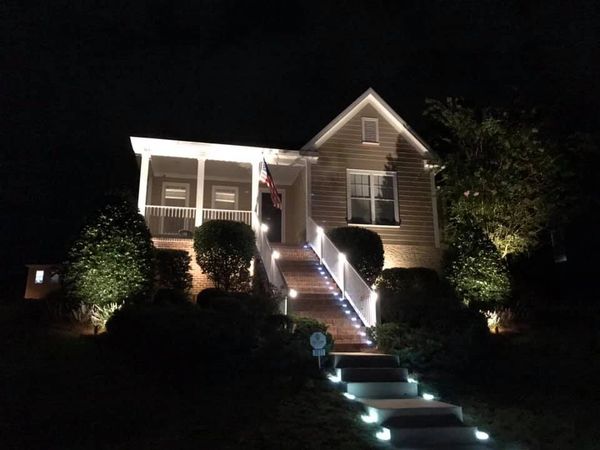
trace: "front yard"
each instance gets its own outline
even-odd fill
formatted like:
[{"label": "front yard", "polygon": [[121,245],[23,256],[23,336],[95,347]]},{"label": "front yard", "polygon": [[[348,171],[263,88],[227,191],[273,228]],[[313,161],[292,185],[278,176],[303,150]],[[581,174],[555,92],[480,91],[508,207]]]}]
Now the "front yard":
[{"label": "front yard", "polygon": [[431,374],[423,379],[447,401],[462,405],[468,420],[490,431],[500,443],[500,448],[518,450],[583,450],[600,449],[600,430],[595,412],[600,404],[600,335],[597,327],[598,313],[573,314],[555,313],[555,320],[549,320],[519,333],[496,335],[488,359],[470,368],[467,374],[461,377],[446,373]]},{"label": "front yard", "polygon": [[234,449],[328,449],[332,448],[361,449],[377,448],[372,429],[359,422],[359,416],[352,404],[330,389],[326,382],[312,377],[300,380],[279,376],[275,377],[258,366],[241,374],[224,374],[208,369],[204,374],[164,377],[164,371],[142,368],[96,339],[79,337],[79,332],[57,328],[49,329],[23,318],[20,308],[1,305],[0,313],[0,449],[40,448],[49,449],[185,449],[189,448]]}]

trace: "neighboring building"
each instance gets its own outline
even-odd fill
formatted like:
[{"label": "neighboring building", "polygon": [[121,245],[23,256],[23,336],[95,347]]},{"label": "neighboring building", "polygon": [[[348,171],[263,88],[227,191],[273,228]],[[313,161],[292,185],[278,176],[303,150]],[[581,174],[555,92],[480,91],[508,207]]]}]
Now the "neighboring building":
[{"label": "neighboring building", "polygon": [[24,299],[40,299],[44,297],[48,294],[60,288],[60,268],[58,265],[40,264],[27,265],[28,271]]},{"label": "neighboring building", "polygon": [[[385,267],[426,267],[439,269],[440,249],[433,165],[434,156],[428,147],[376,92],[369,89],[301,148],[290,149],[130,137],[134,151],[141,159],[138,204],[141,213],[145,216],[157,248],[183,248],[192,252],[191,236],[194,228],[211,219],[229,219],[248,223],[259,234],[260,222],[268,225],[267,237],[271,245],[276,243],[300,245],[310,241],[311,227],[329,228],[349,225],[369,228],[381,236],[385,250]],[[260,164],[263,158],[268,164],[283,200],[281,210],[274,208],[267,188],[259,182]],[[194,286],[197,291],[209,284],[196,266],[194,270]]]}]

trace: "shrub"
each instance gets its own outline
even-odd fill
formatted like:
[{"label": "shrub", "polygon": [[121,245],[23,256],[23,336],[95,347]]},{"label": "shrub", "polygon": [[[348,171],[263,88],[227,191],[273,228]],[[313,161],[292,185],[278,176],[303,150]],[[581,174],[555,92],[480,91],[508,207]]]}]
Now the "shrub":
[{"label": "shrub", "polygon": [[363,278],[369,285],[373,284],[381,272],[384,264],[384,251],[382,241],[378,234],[368,229],[360,227],[340,227],[329,230],[327,234],[328,236],[339,250],[347,255],[349,261]]},{"label": "shrub", "polygon": [[485,318],[479,313],[460,304],[456,307],[449,307],[446,303],[446,307],[440,307],[436,314],[432,314],[425,318],[419,323],[395,322],[385,323],[368,330],[370,336],[377,344],[381,351],[393,353],[399,356],[401,364],[405,365],[412,369],[421,370],[433,368],[442,368],[460,372],[466,370],[470,364],[480,359],[488,347],[488,341],[489,335]]},{"label": "shrub", "polygon": [[487,309],[502,304],[509,298],[511,290],[511,283],[506,265],[495,246],[478,227],[468,224],[464,224],[456,228],[455,235],[448,254],[446,266],[446,277],[456,294],[465,304]]},{"label": "shrub", "polygon": [[156,284],[158,289],[164,288],[178,291],[184,294],[188,294],[192,286],[192,277],[190,273],[190,267],[191,259],[187,251],[182,250],[162,249],[157,249],[155,252]]},{"label": "shrub", "polygon": [[189,298],[187,294],[182,291],[178,289],[166,288],[158,288],[154,294],[153,299],[153,303],[158,305],[177,304],[181,304],[189,302]]},{"label": "shrub", "polygon": [[310,336],[315,332],[321,332],[327,336],[327,343],[325,348],[329,353],[332,349],[334,343],[333,336],[327,332],[328,326],[325,324],[314,319],[305,317],[293,317],[294,329],[294,339],[301,345],[305,345],[308,352],[310,352],[312,348],[310,345]]},{"label": "shrub", "polygon": [[212,220],[206,222],[195,230],[194,239],[194,247],[198,264],[211,280],[217,288],[227,291],[241,291],[249,288],[249,267],[255,251],[255,236],[250,226],[244,223],[224,220]]},{"label": "shrub", "polygon": [[420,312],[424,307],[435,307],[435,303],[441,295],[442,291],[441,285],[438,275],[434,270],[425,268],[394,268],[384,270],[376,281],[376,288],[379,293],[382,322],[405,320],[410,316]]},{"label": "shrub", "polygon": [[69,251],[64,281],[68,294],[77,299],[93,305],[121,304],[127,300],[147,297],[151,291],[153,279],[153,245],[144,219],[130,202],[120,199],[109,203],[98,211],[83,229],[79,237]]},{"label": "shrub", "polygon": [[259,324],[241,308],[228,308],[224,310],[199,308],[191,303],[177,305],[137,305],[127,306],[116,312],[107,323],[109,342],[126,352],[129,358],[143,365],[181,377],[200,369],[212,367],[220,368],[244,365],[252,349],[257,343]]}]

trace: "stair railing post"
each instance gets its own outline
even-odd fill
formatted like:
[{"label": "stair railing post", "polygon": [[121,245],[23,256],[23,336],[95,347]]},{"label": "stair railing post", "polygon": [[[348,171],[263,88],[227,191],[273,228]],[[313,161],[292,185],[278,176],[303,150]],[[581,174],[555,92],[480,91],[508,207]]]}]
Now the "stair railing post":
[{"label": "stair railing post", "polygon": [[342,292],[342,299],[345,299],[345,281],[346,263],[347,259],[345,254],[343,253],[339,253],[338,256],[338,262],[341,263],[341,274],[340,279],[341,283],[340,287]]}]

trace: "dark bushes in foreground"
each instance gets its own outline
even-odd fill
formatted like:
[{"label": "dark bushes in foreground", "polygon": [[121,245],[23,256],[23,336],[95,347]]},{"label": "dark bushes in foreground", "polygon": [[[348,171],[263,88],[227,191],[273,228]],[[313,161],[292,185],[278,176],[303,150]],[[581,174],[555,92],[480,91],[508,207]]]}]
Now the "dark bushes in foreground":
[{"label": "dark bushes in foreground", "polygon": [[198,296],[198,304],[135,305],[127,306],[115,313],[107,324],[108,343],[126,354],[128,359],[167,376],[184,377],[207,373],[225,377],[229,376],[236,377],[240,372],[254,370],[276,372],[283,372],[291,377],[300,378],[315,371],[308,340],[304,335],[305,326],[296,328],[290,318],[273,313],[271,300],[243,294],[227,294],[217,290],[211,290]]},{"label": "dark bushes in foreground", "polygon": [[468,365],[484,355],[488,348],[489,334],[485,317],[473,308],[469,308],[453,296],[445,293],[437,274],[431,269],[392,269],[384,271],[378,281],[381,302],[382,324],[369,330],[371,336],[377,343],[380,350],[398,354],[402,363],[413,369],[420,370],[432,368],[441,368],[459,371],[466,369]]}]

